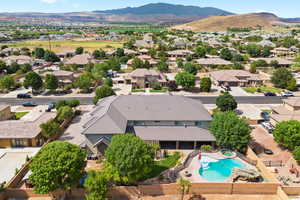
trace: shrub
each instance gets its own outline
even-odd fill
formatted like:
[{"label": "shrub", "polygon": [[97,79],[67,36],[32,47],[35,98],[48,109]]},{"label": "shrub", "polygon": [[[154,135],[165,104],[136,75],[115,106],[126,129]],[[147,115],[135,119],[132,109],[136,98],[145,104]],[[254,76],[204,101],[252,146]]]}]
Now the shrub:
[{"label": "shrub", "polygon": [[212,150],[212,146],[210,145],[202,145],[200,149],[201,149],[201,151],[207,152],[211,152]]}]

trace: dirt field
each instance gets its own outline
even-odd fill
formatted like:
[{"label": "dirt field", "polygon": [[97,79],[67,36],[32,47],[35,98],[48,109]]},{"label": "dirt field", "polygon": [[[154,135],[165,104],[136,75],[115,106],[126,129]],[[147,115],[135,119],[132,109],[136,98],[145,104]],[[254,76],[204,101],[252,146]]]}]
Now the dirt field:
[{"label": "dirt field", "polygon": [[[101,41],[93,40],[83,41],[68,40],[64,41],[51,41],[51,49],[56,52],[60,52],[66,50],[73,50],[77,48],[78,47],[84,47],[85,51],[89,51],[92,52],[93,50],[100,49],[105,49],[118,48],[123,46],[123,41]],[[26,47],[30,49],[33,49],[39,47],[47,49],[49,49],[49,41],[29,40],[31,41],[26,41],[10,43],[6,44],[11,47],[22,48],[22,47]],[[5,43],[0,43],[0,46],[4,44]]]}]

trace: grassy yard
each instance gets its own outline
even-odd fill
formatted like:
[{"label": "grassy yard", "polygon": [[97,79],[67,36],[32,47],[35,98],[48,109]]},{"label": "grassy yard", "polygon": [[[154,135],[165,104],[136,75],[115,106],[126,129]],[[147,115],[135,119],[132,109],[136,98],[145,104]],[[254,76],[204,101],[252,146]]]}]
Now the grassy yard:
[{"label": "grassy yard", "polygon": [[153,93],[164,93],[168,91],[167,89],[163,89],[159,90],[151,89],[150,92]]},{"label": "grassy yard", "polygon": [[142,89],[132,89],[131,92],[133,93],[146,92],[146,90]]},{"label": "grassy yard", "polygon": [[159,161],[155,161],[154,166],[151,173],[150,172],[149,176],[145,178],[147,179],[159,176],[162,172],[170,168],[171,168],[175,167],[178,162],[178,161],[180,158],[180,154],[179,152],[175,152],[173,155],[169,155],[163,160]]},{"label": "grassy yard", "polygon": [[264,93],[265,92],[279,93],[282,92],[282,89],[271,87],[267,87],[263,86],[258,88],[256,87],[249,87],[243,88],[246,92],[250,93],[254,94],[252,93],[257,93],[259,90],[260,88],[260,92]]},{"label": "grassy yard", "polygon": [[[123,46],[123,42],[121,41],[102,41],[92,40],[84,41],[66,40],[64,41],[51,41],[51,49],[56,52],[60,52],[66,50],[74,50],[78,47],[84,47],[86,51],[90,51],[91,52],[97,49],[104,49],[119,48]],[[7,45],[11,47],[15,47],[19,48],[26,47],[30,49],[33,49],[39,47],[47,49],[49,49],[49,42],[47,41],[32,40],[28,41],[23,41],[19,42],[7,43]],[[0,43],[0,46],[6,44],[4,43]]]},{"label": "grassy yard", "polygon": [[17,120],[21,119],[21,118],[27,114],[29,113],[27,112],[17,112],[16,114],[15,112],[14,118]]}]

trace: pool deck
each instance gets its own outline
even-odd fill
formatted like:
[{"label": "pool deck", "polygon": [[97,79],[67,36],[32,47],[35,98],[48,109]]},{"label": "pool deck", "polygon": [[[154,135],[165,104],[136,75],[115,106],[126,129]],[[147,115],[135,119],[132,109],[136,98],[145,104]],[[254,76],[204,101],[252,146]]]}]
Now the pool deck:
[{"label": "pool deck", "polygon": [[[202,177],[199,173],[200,165],[200,161],[198,160],[198,156],[196,156],[192,161],[188,167],[184,170],[180,172],[180,176],[194,183],[201,182],[210,182]],[[214,159],[219,160],[225,159],[229,158],[223,155],[219,152],[215,153],[203,153],[200,155],[204,156],[208,156]],[[231,158],[236,160],[240,162],[246,166],[246,168],[251,169],[256,169],[255,167],[237,157],[232,158],[231,156]],[[186,177],[185,174],[186,171],[192,175],[191,177]],[[227,181],[223,181],[226,182],[230,182],[229,178]]]}]

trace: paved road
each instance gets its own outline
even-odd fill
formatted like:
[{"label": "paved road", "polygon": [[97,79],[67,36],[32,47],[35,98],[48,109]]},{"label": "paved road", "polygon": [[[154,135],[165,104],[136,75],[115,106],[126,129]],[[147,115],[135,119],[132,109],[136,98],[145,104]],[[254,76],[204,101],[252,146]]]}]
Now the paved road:
[{"label": "paved road", "polygon": [[[65,100],[76,99],[80,100],[80,101],[82,105],[86,105],[93,104],[93,98],[91,97],[79,97],[75,98],[65,97],[47,97],[37,98],[27,99],[7,98],[1,97],[0,100],[0,104],[19,105],[20,105],[25,102],[30,101],[31,101],[39,105],[44,105],[61,100]],[[236,101],[237,100],[238,104],[278,104],[282,103],[282,97],[277,96],[277,97],[254,96],[241,96],[239,97],[235,97]],[[197,96],[193,97],[190,97],[190,98],[202,101],[202,103],[207,104],[215,104],[216,100],[217,97],[213,96]]]}]

